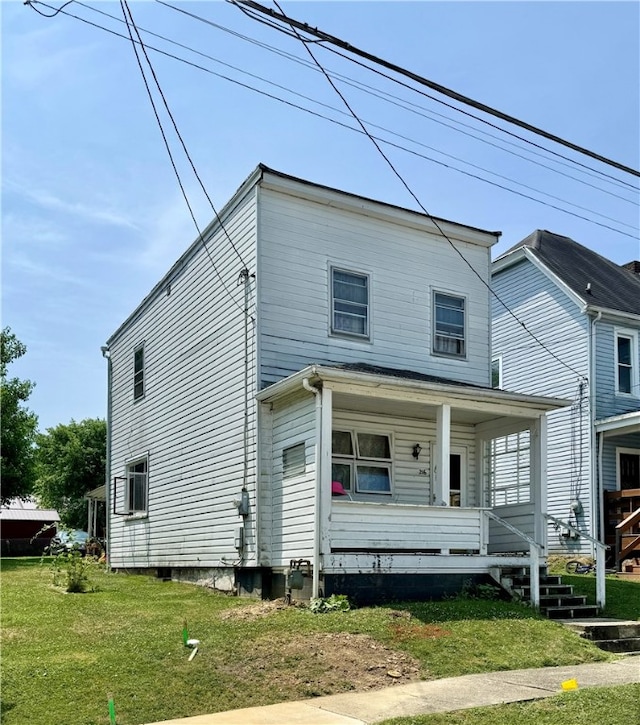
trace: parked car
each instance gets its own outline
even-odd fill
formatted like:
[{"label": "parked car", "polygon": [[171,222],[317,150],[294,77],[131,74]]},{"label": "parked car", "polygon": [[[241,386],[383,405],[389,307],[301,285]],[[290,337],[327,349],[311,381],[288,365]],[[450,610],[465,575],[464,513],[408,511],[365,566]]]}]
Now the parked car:
[{"label": "parked car", "polygon": [[49,553],[53,555],[75,551],[78,551],[81,555],[85,555],[90,538],[87,532],[80,530],[61,530],[52,538],[49,547]]}]

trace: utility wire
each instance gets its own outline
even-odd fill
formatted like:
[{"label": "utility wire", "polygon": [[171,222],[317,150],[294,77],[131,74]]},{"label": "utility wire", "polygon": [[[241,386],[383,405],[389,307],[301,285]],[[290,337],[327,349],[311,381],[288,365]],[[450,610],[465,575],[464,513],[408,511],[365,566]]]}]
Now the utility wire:
[{"label": "utility wire", "polygon": [[153,97],[138,51],[136,43],[131,32],[131,25],[135,26],[131,13],[126,0],[120,0],[120,6],[121,6],[136,59],[161,135],[179,186],[200,240],[212,266],[222,285],[234,304],[243,312],[243,308],[235,299],[230,290],[225,283],[212,257],[199,226],[187,195],[178,170]]},{"label": "utility wire", "polygon": [[[136,25],[135,28],[138,41],[142,48],[169,116],[193,171],[216,216],[238,256],[242,259],[220,219],[217,212],[195,167],[165,99],[145,50],[145,47],[139,32],[141,31],[204,57],[215,62],[291,94],[345,116],[352,117],[349,113],[317,100],[253,73],[241,69],[181,43]],[[363,119],[369,128],[375,128],[391,135],[435,152],[473,168],[534,192],[581,210],[589,212],[595,215],[631,229],[636,227],[619,220],[518,181],[466,160],[396,132],[373,122]],[[400,145],[378,138],[376,139],[424,159],[436,162],[436,160]],[[123,20],[103,11],[96,11],[123,24]],[[487,179],[473,175],[471,176],[491,184]],[[454,167],[445,166],[461,173],[466,173]],[[83,8],[94,9],[78,1]],[[580,218],[589,221],[588,217],[578,216]],[[607,225],[602,225],[606,228],[617,231]],[[501,189],[509,188],[498,184]],[[553,208],[563,211],[558,206]],[[599,189],[605,193],[611,192]],[[523,195],[527,198],[533,199],[527,195]]]},{"label": "utility wire", "polygon": [[[373,137],[378,141],[399,149],[423,159],[495,187],[588,222],[622,235],[636,240],[636,236],[616,228],[542,200],[509,187],[456,167],[434,158],[410,149],[406,147],[378,137]],[[362,130],[349,125],[265,91],[261,90],[230,77],[216,72],[203,66],[149,44],[145,44],[148,49],[225,80],[296,109],[300,110],[310,115],[323,119],[348,130],[363,134]],[[67,11],[61,13],[128,41],[128,37],[110,29]],[[302,96],[312,102],[332,108],[318,101]],[[39,0],[32,0],[32,2],[38,2],[46,7],[51,7]],[[631,226],[618,220],[613,220],[620,225]],[[300,94],[285,88],[288,92],[301,96]],[[456,157],[452,157],[466,164],[471,164]],[[578,206],[565,200],[560,200],[573,206]],[[444,152],[437,151],[438,154],[449,155]],[[498,174],[482,169],[484,171],[499,176]],[[596,212],[592,212],[599,216],[606,216]],[[424,145],[414,140],[413,143]],[[550,196],[544,192],[537,192]],[[342,113],[338,109],[332,109]]]},{"label": "utility wire", "polygon": [[[370,95],[450,129],[565,177],[631,204],[640,205],[640,203],[614,193],[505,148],[499,144],[487,140],[438,120],[435,116],[443,118],[458,126],[462,126],[523,151],[522,146],[506,139],[500,139],[495,135],[432,110],[428,110],[411,102],[334,71],[328,71],[329,75]],[[268,51],[315,72],[320,72],[312,63],[297,56],[255,39],[232,30],[201,16],[161,0],[156,0],[157,3]],[[193,48],[177,42],[151,31],[139,28],[147,33],[250,76],[283,88],[279,85],[212,57]],[[576,171],[610,184],[637,191],[635,186],[591,169],[590,167],[579,165]],[[549,157],[537,151],[527,149],[528,153],[569,168],[575,166],[575,162],[568,164]],[[409,86],[405,86],[436,102],[441,103],[458,112],[464,112],[450,104],[445,103],[439,99]],[[110,15],[75,0],[78,4],[110,17]],[[354,61],[341,54],[337,54],[347,60]],[[471,114],[466,114],[478,120],[482,120]],[[374,70],[362,64],[368,70]],[[495,126],[499,131],[507,132]]]},{"label": "utility wire", "polygon": [[53,18],[65,8],[75,0],[69,0],[57,9],[51,14],[47,14],[42,12],[35,7],[35,3],[38,0],[24,0],[23,4],[29,6],[39,14],[44,17],[49,18]]},{"label": "utility wire", "polygon": [[125,0],[125,5],[129,14],[132,26],[135,31],[140,46],[150,70],[158,91],[162,100],[166,111],[172,123],[175,132],[180,142],[185,155],[198,182],[211,207],[218,222],[228,240],[244,268],[248,267],[247,266],[221,219],[210,197],[190,155],[173,115],[170,109],[152,64],[147,54],[145,45],[143,42],[137,27],[134,22],[127,1]]},{"label": "utility wire", "polygon": [[[436,218],[431,215],[403,177],[359,118],[344,96],[331,79],[317,59],[306,41],[298,32],[297,27],[293,26],[293,30],[308,53],[319,68],[331,86],[341,99],[359,125],[383,158],[393,173],[425,214],[436,227],[441,235],[458,255],[470,270],[521,327],[550,355],[562,365],[580,378],[584,377],[576,370],[557,355],[526,326],[500,297],[491,286],[467,259],[444,231]],[[273,0],[285,19],[286,17],[277,0]]]},{"label": "utility wire", "polygon": [[265,15],[277,21],[284,22],[294,30],[307,49],[309,41],[302,38],[296,31],[300,30],[316,37],[321,42],[325,42],[343,49],[352,54],[357,55],[415,81],[459,102],[496,117],[513,125],[518,126],[534,134],[545,138],[636,177],[640,177],[640,171],[631,168],[543,130],[503,112],[470,98],[406,69],[367,52],[323,31],[286,16],[279,6],[280,14],[262,5],[254,0],[226,0],[244,11],[244,6]]}]

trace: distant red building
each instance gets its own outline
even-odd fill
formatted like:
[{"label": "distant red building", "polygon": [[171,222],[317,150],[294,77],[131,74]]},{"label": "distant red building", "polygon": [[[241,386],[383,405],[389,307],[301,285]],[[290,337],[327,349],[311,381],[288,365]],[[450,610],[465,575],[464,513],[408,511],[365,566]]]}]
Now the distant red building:
[{"label": "distant red building", "polygon": [[56,526],[60,520],[57,511],[50,509],[41,509],[33,499],[23,501],[15,498],[7,505],[0,508],[0,526],[1,556],[8,556],[40,555],[51,538],[56,532]]}]

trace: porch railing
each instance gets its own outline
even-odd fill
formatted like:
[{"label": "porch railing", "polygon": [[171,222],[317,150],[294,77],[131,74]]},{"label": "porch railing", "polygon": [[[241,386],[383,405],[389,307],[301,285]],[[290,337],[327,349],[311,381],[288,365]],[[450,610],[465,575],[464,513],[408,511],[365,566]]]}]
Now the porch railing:
[{"label": "porch railing", "polygon": [[606,551],[610,547],[576,528],[567,522],[544,512],[543,516],[548,520],[574,533],[578,538],[582,538],[587,540],[594,544],[596,551],[595,559],[596,567],[596,603],[600,608],[604,608],[606,601],[605,568]]},{"label": "porch railing", "polygon": [[485,509],[484,513],[486,517],[493,520],[510,531],[518,537],[527,542],[529,546],[530,564],[530,598],[532,606],[536,609],[539,609],[540,603],[540,562],[543,550],[541,545],[533,539],[513,525],[498,516],[491,511]]}]

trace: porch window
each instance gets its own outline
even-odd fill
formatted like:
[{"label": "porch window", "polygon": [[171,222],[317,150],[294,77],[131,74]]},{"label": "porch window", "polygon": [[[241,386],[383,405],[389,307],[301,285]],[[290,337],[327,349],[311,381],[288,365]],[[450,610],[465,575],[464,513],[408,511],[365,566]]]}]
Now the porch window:
[{"label": "porch window", "polygon": [[331,329],[332,333],[352,335],[362,337],[369,337],[369,279],[367,275],[331,268],[331,302],[332,312]]},{"label": "porch window", "polygon": [[360,493],[391,494],[391,443],[389,435],[356,431],[340,431],[334,430],[332,434],[332,480],[340,482],[345,490]]},{"label": "porch window", "polygon": [[133,462],[127,465],[127,477],[126,496],[128,511],[129,514],[139,514],[146,513],[147,509],[148,487],[148,458],[144,458]]},{"label": "porch window", "polygon": [[466,353],[465,336],[465,298],[438,292],[434,292],[434,322],[433,349],[434,353],[456,357],[465,357]]},{"label": "porch window", "polygon": [[638,340],[636,332],[632,330],[616,330],[615,338],[616,368],[616,392],[620,394],[640,394],[638,387]]},{"label": "porch window", "polygon": [[530,432],[526,430],[520,432],[491,440],[486,444],[484,456],[485,470],[488,483],[488,505],[492,507],[531,502]]}]

